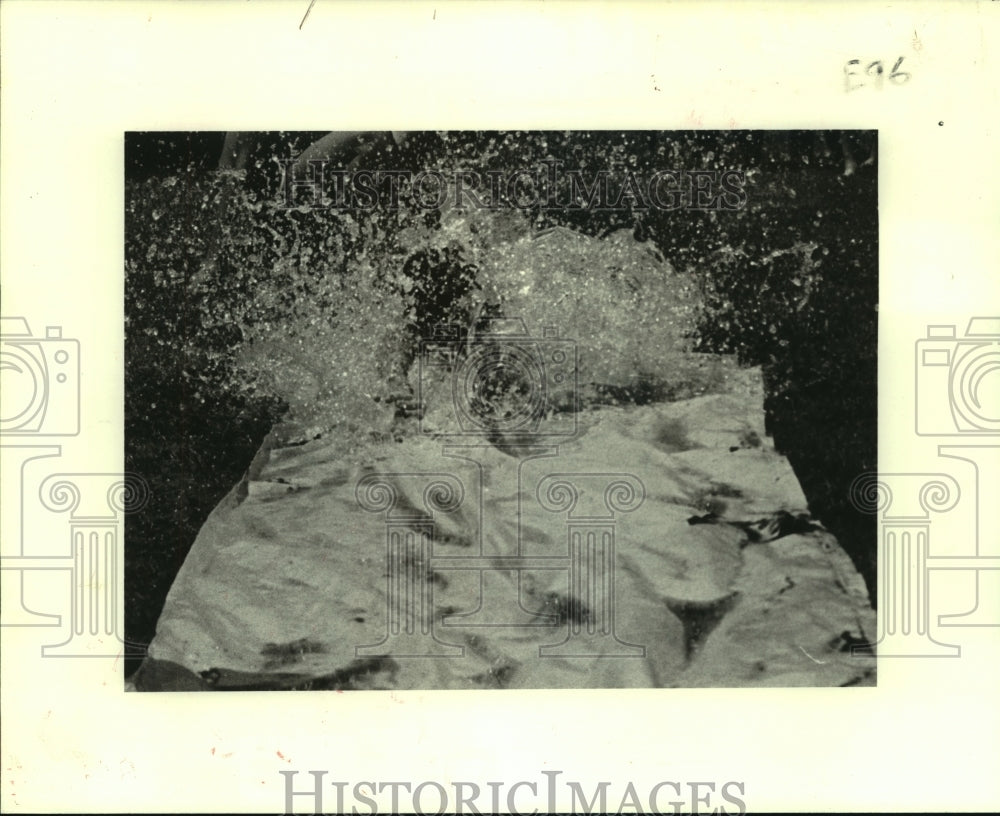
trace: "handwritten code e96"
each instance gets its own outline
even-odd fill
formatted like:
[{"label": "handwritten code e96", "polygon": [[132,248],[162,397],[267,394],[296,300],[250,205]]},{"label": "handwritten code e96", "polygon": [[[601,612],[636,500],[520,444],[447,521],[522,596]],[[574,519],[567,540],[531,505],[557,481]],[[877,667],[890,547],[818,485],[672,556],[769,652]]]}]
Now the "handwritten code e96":
[{"label": "handwritten code e96", "polygon": [[862,67],[862,61],[858,59],[849,60],[844,66],[844,73],[845,91],[849,92],[866,87],[870,87],[878,90],[882,89],[887,78],[889,82],[895,85],[904,85],[911,79],[911,73],[900,70],[905,57],[900,56],[887,74],[885,64],[882,60],[875,60]]}]

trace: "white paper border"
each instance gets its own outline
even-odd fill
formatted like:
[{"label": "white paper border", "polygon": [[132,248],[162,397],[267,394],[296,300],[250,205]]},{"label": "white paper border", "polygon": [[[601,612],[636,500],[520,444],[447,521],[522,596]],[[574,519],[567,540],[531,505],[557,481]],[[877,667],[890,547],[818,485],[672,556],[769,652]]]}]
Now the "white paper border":
[{"label": "white paper border", "polygon": [[[300,30],[308,2],[46,2],[10,0],[2,4],[2,229],[3,311],[62,328],[82,349],[83,434],[65,444],[60,469],[118,472],[122,469],[122,310],[123,132],[129,130],[552,128],[877,128],[880,135],[880,469],[888,471],[942,471],[935,441],[913,433],[913,352],[928,323],[964,323],[998,300],[1000,180],[996,163],[998,3],[856,3],[348,3],[318,0]],[[3,808],[10,812],[280,811],[284,801],[282,770],[324,769],[336,780],[540,781],[542,770],[562,770],[567,779],[648,789],[659,781],[743,781],[749,810],[988,809],[1000,800],[1000,702],[996,694],[998,628],[952,630],[961,659],[881,661],[877,689],[583,692],[123,695],[120,664],[112,660],[43,660],[32,630],[3,630]],[[843,65],[850,59],[894,61],[904,55],[913,79],[904,85],[844,92]]]}]

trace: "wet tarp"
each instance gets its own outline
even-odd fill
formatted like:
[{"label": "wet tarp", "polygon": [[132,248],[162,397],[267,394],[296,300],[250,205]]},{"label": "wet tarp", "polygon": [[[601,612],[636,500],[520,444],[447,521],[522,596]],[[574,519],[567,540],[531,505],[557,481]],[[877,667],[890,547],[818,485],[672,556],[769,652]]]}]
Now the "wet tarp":
[{"label": "wet tarp", "polygon": [[138,689],[319,688],[425,689],[752,686],[835,686],[874,682],[874,657],[854,647],[875,632],[864,583],[833,536],[808,516],[805,498],[787,460],[775,452],[764,430],[760,372],[728,367],[716,393],[671,402],[581,410],[565,437],[435,437],[431,409],[428,427],[354,462],[329,438],[284,446],[278,431],[268,439],[244,480],[222,501],[205,523],[170,591],[149,656],[134,680]]},{"label": "wet tarp", "polygon": [[[148,657],[134,680],[138,689],[341,688],[422,689],[747,686],[827,686],[874,683],[874,657],[859,646],[874,634],[874,617],[862,580],[835,538],[813,519],[793,471],[765,434],[760,370],[740,370],[729,358],[686,351],[697,304],[697,286],[627,230],[598,239],[560,227],[535,234],[507,214],[447,212],[433,242],[463,245],[477,266],[482,296],[511,316],[465,335],[424,343],[408,373],[417,412],[401,420],[396,407],[371,398],[363,411],[324,431],[307,419],[275,427],[248,472],[205,522],[168,595]],[[295,359],[281,366],[294,385]],[[375,365],[362,377],[367,383],[381,376]],[[367,426],[374,442],[355,445]],[[507,393],[490,391],[507,381]]]}]

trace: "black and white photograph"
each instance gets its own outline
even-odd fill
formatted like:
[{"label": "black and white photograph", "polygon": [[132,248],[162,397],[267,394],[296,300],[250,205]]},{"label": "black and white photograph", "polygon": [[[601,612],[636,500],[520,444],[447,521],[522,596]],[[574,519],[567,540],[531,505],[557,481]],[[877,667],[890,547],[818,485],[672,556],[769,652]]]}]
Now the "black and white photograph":
[{"label": "black and white photograph", "polygon": [[869,685],[875,683],[875,518],[851,498],[852,480],[877,469],[876,316],[878,285],[877,133],[873,131],[590,131],[519,131],[127,133],[125,156],[126,469],[149,481],[150,505],[126,519],[126,642],[151,644],[131,682],[137,690],[454,689]]},{"label": "black and white photograph", "polygon": [[0,752],[2,813],[530,813],[981,812],[998,802],[1000,637],[1000,388],[998,100],[994,75],[1000,4],[973,0],[818,3],[258,0],[5,0],[0,3]]}]

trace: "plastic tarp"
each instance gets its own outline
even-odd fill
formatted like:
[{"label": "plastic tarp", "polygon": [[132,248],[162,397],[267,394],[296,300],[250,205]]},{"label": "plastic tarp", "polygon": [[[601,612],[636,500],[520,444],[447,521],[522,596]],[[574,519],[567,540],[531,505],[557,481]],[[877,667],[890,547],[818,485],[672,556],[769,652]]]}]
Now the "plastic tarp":
[{"label": "plastic tarp", "polygon": [[858,645],[874,634],[875,620],[861,577],[834,538],[811,518],[794,472],[765,435],[760,371],[727,367],[713,392],[678,401],[581,410],[563,436],[528,438],[434,436],[435,416],[454,413],[447,392],[431,393],[423,431],[376,447],[365,457],[348,457],[331,437],[287,446],[278,429],[268,438],[243,481],[219,504],[202,528],[169,593],[148,657],[134,679],[138,690],[308,688],[408,689],[831,686],[874,683],[875,657]]}]

